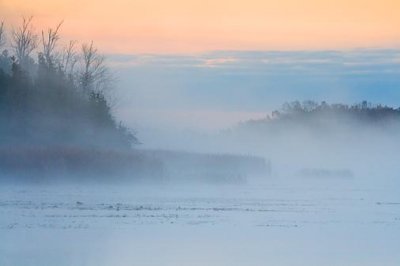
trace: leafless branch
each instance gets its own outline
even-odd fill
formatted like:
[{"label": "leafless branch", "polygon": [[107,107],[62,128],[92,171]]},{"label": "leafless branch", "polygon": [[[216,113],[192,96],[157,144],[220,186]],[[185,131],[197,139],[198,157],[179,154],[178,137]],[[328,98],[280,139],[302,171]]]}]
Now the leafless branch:
[{"label": "leafless branch", "polygon": [[86,90],[88,89],[97,90],[102,90],[106,87],[108,82],[110,81],[110,77],[108,72],[108,68],[105,66],[104,62],[105,58],[99,54],[97,49],[93,45],[93,41],[89,44],[82,44],[82,62],[83,66],[82,70],[80,74],[80,80],[82,88]]},{"label": "leafless branch", "polygon": [[31,52],[36,49],[38,36],[34,32],[33,28],[31,24],[33,18],[32,16],[28,18],[24,17],[22,19],[22,24],[16,29],[12,30],[12,46],[18,61],[22,64],[25,64],[29,59]]},{"label": "leafless branch", "polygon": [[78,56],[76,50],[75,51],[76,41],[70,41],[66,47],[64,49],[62,53],[61,60],[61,64],[66,74],[69,78],[73,78],[75,66],[78,60]]},{"label": "leafless branch", "polygon": [[60,28],[63,23],[63,21],[61,21],[54,29],[50,28],[48,29],[46,35],[44,31],[42,31],[42,44],[43,48],[42,52],[44,57],[45,58],[48,65],[54,65],[55,58],[56,58],[55,54],[55,50],[59,36],[58,32]]},{"label": "leafless branch", "polygon": [[4,26],[4,22],[2,20],[0,23],[0,46],[1,48],[4,44],[5,46],[6,39]]}]

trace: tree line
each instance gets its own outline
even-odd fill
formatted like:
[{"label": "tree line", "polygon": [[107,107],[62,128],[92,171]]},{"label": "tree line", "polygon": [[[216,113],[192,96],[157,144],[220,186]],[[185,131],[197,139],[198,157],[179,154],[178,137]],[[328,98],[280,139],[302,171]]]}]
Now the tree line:
[{"label": "tree line", "polygon": [[369,120],[370,122],[394,118],[399,120],[400,116],[400,108],[396,108],[380,104],[373,104],[369,102],[365,101],[351,105],[338,103],[334,104],[328,104],[327,102],[323,101],[320,103],[313,101],[305,101],[303,102],[296,101],[289,103],[285,103],[282,107],[280,111],[276,111],[272,114],[277,117],[281,117],[297,115],[309,115],[326,114],[330,113],[337,114],[350,115],[361,120]]},{"label": "tree line", "polygon": [[0,25],[0,146],[11,145],[52,145],[56,145],[121,148],[128,148],[137,142],[135,134],[113,117],[107,94],[112,87],[112,76],[105,62],[105,57],[100,54],[92,42],[79,45],[77,41],[71,41],[65,46],[60,45],[60,31],[62,22],[54,27],[37,33],[32,25],[33,17],[23,17],[20,25],[7,32],[3,21]]},{"label": "tree line", "polygon": [[400,125],[400,108],[396,108],[379,104],[375,104],[365,101],[351,105],[342,103],[330,104],[324,101],[320,102],[310,101],[311,100],[302,102],[298,101],[288,102],[282,105],[280,109],[272,112],[263,119],[251,120],[241,123],[240,127],[252,127],[287,124],[288,123],[306,126],[324,125],[328,126],[331,122],[336,121],[331,126],[339,125],[341,123],[351,125],[360,124],[372,126]]}]

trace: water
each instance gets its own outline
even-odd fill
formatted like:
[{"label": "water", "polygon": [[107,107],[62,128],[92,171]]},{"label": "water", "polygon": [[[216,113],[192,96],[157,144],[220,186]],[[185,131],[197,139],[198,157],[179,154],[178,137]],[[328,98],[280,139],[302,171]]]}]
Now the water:
[{"label": "water", "polygon": [[318,182],[309,181],[298,184],[273,182],[261,185],[211,186],[201,185],[145,187],[141,186],[2,186],[0,190],[0,265],[158,265],[358,265],[400,265],[400,198],[397,187],[386,186],[364,186],[348,180]]}]

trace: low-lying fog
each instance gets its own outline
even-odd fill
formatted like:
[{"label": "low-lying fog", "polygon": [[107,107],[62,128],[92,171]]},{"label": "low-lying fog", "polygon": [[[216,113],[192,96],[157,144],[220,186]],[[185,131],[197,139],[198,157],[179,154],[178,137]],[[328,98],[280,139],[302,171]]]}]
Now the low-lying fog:
[{"label": "low-lying fog", "polygon": [[[399,154],[400,110],[395,104],[400,82],[396,64],[391,58],[397,51],[376,51],[324,52],[221,52],[191,57],[157,56],[111,56],[114,69],[120,76],[120,87],[114,96],[119,100],[112,109],[107,97],[81,68],[67,78],[60,67],[57,71],[49,58],[29,61],[37,76],[28,79],[8,53],[3,53],[0,59],[5,71],[0,72],[0,83],[5,89],[0,91],[0,231],[0,265],[33,266],[58,265],[106,266],[145,265],[151,266],[202,265],[219,266],[298,265],[367,266],[380,265],[397,266],[400,260],[398,249],[400,245],[400,174]],[[82,45],[82,51],[98,56],[93,44]],[[101,65],[104,59],[99,56],[96,62]],[[378,105],[370,104],[362,99],[369,99]]]},{"label": "low-lying fog", "polygon": [[140,149],[160,149],[189,151],[201,153],[232,154],[258,156],[263,158],[269,163],[271,170],[266,176],[266,180],[272,178],[284,181],[290,178],[292,182],[306,182],[304,178],[311,177],[322,179],[332,178],[345,179],[355,179],[361,182],[369,182],[376,185],[382,185],[394,182],[399,182],[398,175],[400,168],[398,162],[400,147],[398,140],[400,129],[399,122],[384,118],[380,121],[359,121],[355,117],[344,118],[331,115],[319,117],[314,121],[274,121],[258,120],[239,123],[231,127],[212,132],[208,131],[197,132],[186,130],[166,131],[160,130],[150,135],[153,140],[146,138],[143,145],[139,146]]},{"label": "low-lying fog", "polygon": [[159,149],[260,156],[271,163],[271,175],[283,180],[292,177],[303,180],[305,175],[337,177],[341,176],[374,182],[375,178],[397,180],[398,132],[397,126],[384,118],[382,123],[368,122],[332,116],[318,118],[313,125],[297,123],[283,123],[270,129],[262,123],[252,125],[246,121],[264,119],[275,110],[280,110],[285,102],[314,100],[320,103],[325,100],[330,104],[360,104],[365,100],[378,104],[387,105],[398,108],[400,77],[398,73],[398,63],[393,60],[398,54],[398,50],[358,49],[345,51],[273,52],[242,52],[238,51],[209,53],[192,56],[110,56],[114,68],[121,78],[117,93],[124,96],[117,105],[116,113],[137,130],[139,139],[143,142],[139,149]]}]

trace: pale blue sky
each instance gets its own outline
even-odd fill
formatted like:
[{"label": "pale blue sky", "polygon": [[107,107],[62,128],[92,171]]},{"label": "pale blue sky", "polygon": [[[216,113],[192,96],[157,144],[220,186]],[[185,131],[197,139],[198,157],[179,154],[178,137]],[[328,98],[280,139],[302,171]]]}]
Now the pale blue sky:
[{"label": "pale blue sky", "polygon": [[142,127],[164,127],[168,125],[173,127],[214,129],[223,128],[245,119],[261,117],[280,106],[286,101],[303,100],[354,103],[364,100],[396,106],[400,106],[400,50],[367,49],[345,51],[285,52],[251,51],[219,51],[205,54],[183,55],[108,55],[109,61],[118,79],[118,84],[116,113],[130,125]]}]

